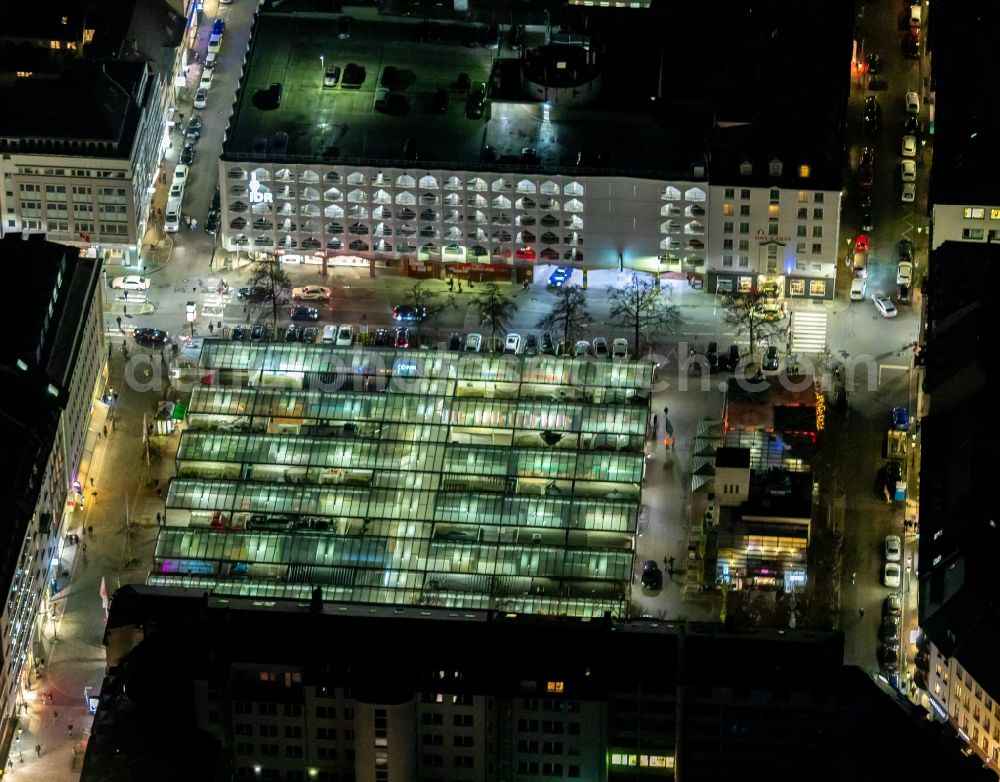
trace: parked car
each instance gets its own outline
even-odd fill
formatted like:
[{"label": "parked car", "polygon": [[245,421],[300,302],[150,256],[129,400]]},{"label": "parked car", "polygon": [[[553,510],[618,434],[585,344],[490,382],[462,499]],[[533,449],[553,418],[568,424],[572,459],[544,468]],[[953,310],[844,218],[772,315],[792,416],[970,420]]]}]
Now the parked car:
[{"label": "parked car", "polygon": [[920,98],[918,93],[914,91],[910,91],[905,94],[905,107],[908,114],[919,114],[920,108]]},{"label": "parked car", "polygon": [[302,305],[296,305],[290,308],[290,316],[292,320],[304,320],[315,321],[319,319],[319,310],[315,308]]},{"label": "parked car", "polygon": [[882,619],[879,631],[879,634],[885,643],[898,643],[900,639],[900,621],[899,617],[893,616],[887,616]]},{"label": "parked car", "polygon": [[214,69],[204,69],[199,84],[199,89],[209,90],[212,86],[214,75]]},{"label": "parked car", "polygon": [[307,327],[302,330],[301,338],[301,342],[308,344],[315,343],[320,332],[318,328],[314,327]]},{"label": "parked car", "polygon": [[226,25],[225,20],[221,18],[216,18],[213,22],[212,33],[221,35],[225,33]]},{"label": "parked car", "polygon": [[863,277],[855,276],[851,282],[849,297],[851,301],[859,301],[864,299],[866,292],[867,280]]},{"label": "parked car", "polygon": [[250,330],[248,326],[236,326],[231,333],[231,339],[234,341],[245,341],[248,339]]},{"label": "parked car", "polygon": [[897,311],[892,301],[888,296],[875,294],[871,298],[878,313],[885,318],[893,318],[897,316]]},{"label": "parked car", "polygon": [[603,337],[598,337],[593,340],[593,353],[598,358],[605,359],[609,358],[609,351],[606,339]]},{"label": "parked car", "polygon": [[478,119],[482,118],[485,112],[486,96],[486,87],[485,83],[480,83],[471,89],[467,97],[466,106],[466,117],[469,119]]},{"label": "parked car", "polygon": [[373,107],[379,111],[384,111],[388,109],[390,101],[391,94],[388,88],[381,86],[375,89]]},{"label": "parked car", "polygon": [[284,336],[284,342],[295,342],[299,341],[303,330],[302,327],[297,326],[294,324],[290,324],[286,329]]},{"label": "parked car", "polygon": [[482,335],[478,333],[472,333],[467,335],[465,339],[464,352],[481,352],[483,341]]},{"label": "parked car", "polygon": [[578,357],[590,355],[591,344],[586,340],[578,340],[575,344],[574,351],[574,355]]},{"label": "parked car", "polygon": [[415,340],[415,334],[410,328],[400,328],[395,330],[394,343],[395,347],[404,349],[413,347],[417,347]]},{"label": "parked car", "polygon": [[153,328],[138,328],[133,333],[133,337],[136,344],[145,347],[156,349],[164,347],[169,341],[169,335],[167,331]]},{"label": "parked car", "polygon": [[873,230],[873,210],[871,204],[865,204],[863,203],[859,205],[858,216],[859,224],[862,229],[866,231],[869,231]]},{"label": "parked car", "polygon": [[150,278],[134,275],[129,276],[123,276],[114,278],[112,282],[112,288],[122,290],[134,291],[137,290],[147,290],[150,286]]},{"label": "parked car", "polygon": [[915,194],[916,190],[915,183],[911,182],[907,182],[903,184],[901,195],[901,201],[904,203],[913,203],[915,200]]},{"label": "parked car", "polygon": [[458,332],[452,332],[449,337],[448,349],[452,351],[461,351],[463,346],[463,335]]},{"label": "parked car", "polygon": [[352,30],[352,18],[348,16],[341,16],[338,20],[338,39],[345,40],[350,38]]},{"label": "parked car", "polygon": [[332,324],[323,325],[321,340],[324,344],[330,344],[335,343],[337,331],[337,326]]},{"label": "parked car", "polygon": [[643,588],[651,590],[656,590],[661,588],[663,583],[663,575],[656,561],[647,559],[644,563],[640,581]]},{"label": "parked car", "polygon": [[173,183],[170,188],[168,196],[168,200],[179,199],[183,198],[184,185],[180,183]]},{"label": "parked car", "polygon": [[900,262],[905,262],[912,263],[913,259],[913,245],[911,240],[907,239],[901,239],[898,244],[898,256]]},{"label": "parked car", "polygon": [[612,358],[616,360],[627,360],[629,357],[629,344],[627,339],[623,338],[617,338],[613,340],[612,347]]},{"label": "parked car", "polygon": [[916,163],[912,160],[902,160],[900,163],[900,177],[903,183],[912,183],[916,181]]},{"label": "parked car", "polygon": [[177,184],[186,185],[190,169],[187,165],[179,164],[174,168],[172,183]]},{"label": "parked car", "polygon": [[331,294],[331,289],[323,286],[315,285],[292,288],[292,298],[295,300],[325,300],[330,298]]},{"label": "parked car", "polygon": [[216,210],[211,210],[208,214],[205,221],[204,226],[206,233],[213,234],[217,232],[220,226],[220,213]]},{"label": "parked car", "polygon": [[907,407],[903,406],[893,407],[891,414],[891,420],[892,428],[899,431],[907,431],[910,426],[910,418]]},{"label": "parked car", "polygon": [[900,594],[895,592],[890,594],[884,599],[882,611],[884,616],[900,616],[902,611],[902,600]]},{"label": "parked car", "polygon": [[202,127],[202,123],[194,123],[193,119],[189,122],[185,130],[184,136],[187,141],[195,142],[199,140],[201,135]]},{"label": "parked car", "polygon": [[741,352],[739,346],[735,344],[732,344],[729,349],[725,367],[730,370],[735,370],[739,366],[741,359]]},{"label": "parked car", "polygon": [[912,280],[912,263],[905,261],[898,262],[897,268],[896,281],[897,285],[910,285]]},{"label": "parked car", "polygon": [[206,56],[203,66],[205,70],[213,69],[217,66],[219,53],[217,52],[209,52]]},{"label": "parked car", "polygon": [[911,135],[903,135],[901,143],[901,150],[903,157],[910,158],[916,157],[917,151],[917,144],[915,136]]},{"label": "parked car", "polygon": [[901,569],[899,564],[895,562],[888,562],[884,564],[883,573],[883,582],[886,587],[893,588],[899,588],[901,583]]},{"label": "parked car", "polygon": [[767,347],[762,362],[763,369],[767,371],[774,371],[779,369],[780,361],[778,348],[772,345]]},{"label": "parked car", "polygon": [[875,96],[869,96],[865,99],[864,108],[864,129],[867,134],[874,134],[879,130],[881,125],[881,113],[880,106]]},{"label": "parked car", "polygon": [[520,352],[521,342],[521,336],[515,333],[511,333],[506,336],[504,344],[503,353],[506,354],[517,354]]},{"label": "parked car", "polygon": [[540,352],[544,355],[555,355],[556,353],[554,344],[550,334],[546,332],[542,334]]},{"label": "parked car", "polygon": [[377,347],[387,347],[392,345],[392,336],[387,328],[379,328],[373,333],[372,342],[372,346]]},{"label": "parked car", "polygon": [[539,352],[539,342],[538,337],[534,334],[529,334],[525,337],[524,344],[524,348],[523,352],[525,356],[537,356]]},{"label": "parked car", "polygon": [[186,143],[179,157],[180,162],[185,165],[189,165],[194,162],[196,155],[195,145],[192,143]]},{"label": "parked car", "polygon": [[335,345],[339,347],[348,347],[352,345],[354,336],[354,331],[353,326],[349,324],[341,325],[338,331]]},{"label": "parked car", "polygon": [[265,324],[257,323],[252,326],[250,333],[250,341],[261,341],[267,338],[267,328]]},{"label": "parked car", "polygon": [[326,68],[324,73],[323,82],[323,87],[335,87],[339,83],[340,77],[340,67],[336,65],[331,65]]},{"label": "parked car", "polygon": [[887,535],[884,542],[885,556],[886,561],[891,562],[898,562],[901,558],[902,544],[899,535]]}]

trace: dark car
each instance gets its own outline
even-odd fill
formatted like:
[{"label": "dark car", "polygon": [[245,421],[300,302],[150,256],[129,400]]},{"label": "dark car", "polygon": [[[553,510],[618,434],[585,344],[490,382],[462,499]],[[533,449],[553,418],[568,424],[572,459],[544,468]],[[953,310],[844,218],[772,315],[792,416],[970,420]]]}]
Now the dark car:
[{"label": "dark car", "polygon": [[641,578],[641,584],[643,588],[651,590],[661,589],[663,582],[663,573],[659,568],[657,562],[650,560],[644,562]]},{"label": "dark car", "polygon": [[315,321],[319,319],[319,311],[317,308],[309,307],[305,305],[296,305],[290,308],[290,316],[292,320],[298,320]]},{"label": "dark car", "polygon": [[890,497],[894,497],[897,482],[902,481],[903,477],[902,465],[897,460],[891,460],[884,466],[885,487]]},{"label": "dark car", "polygon": [[341,82],[342,87],[356,89],[361,87],[366,78],[366,69],[358,64],[351,62],[345,66]]},{"label": "dark car", "polygon": [[542,334],[540,352],[544,355],[556,355],[555,347],[551,336],[547,332]]},{"label": "dark car", "polygon": [[351,17],[345,16],[341,16],[338,20],[338,39],[349,39],[352,31],[352,21]]},{"label": "dark car", "polygon": [[403,328],[395,330],[393,341],[394,346],[398,348],[406,348],[415,347],[413,340],[413,333],[411,329]]},{"label": "dark car", "polygon": [[920,53],[921,43],[918,36],[911,30],[904,34],[901,43],[901,49],[904,56],[910,58],[915,59],[920,57]]},{"label": "dark car", "polygon": [[449,98],[448,91],[443,88],[439,88],[435,93],[432,100],[432,110],[434,114],[442,114],[446,113]]},{"label": "dark car", "polygon": [[179,162],[185,165],[190,165],[195,159],[196,154],[195,145],[192,143],[186,143],[179,157]]},{"label": "dark car", "polygon": [[462,333],[452,332],[449,338],[448,349],[452,351],[461,351],[463,346],[463,337]]},{"label": "dark car", "polygon": [[910,287],[904,284],[902,285],[898,285],[898,302],[901,304],[908,304],[911,302],[910,291]]},{"label": "dark car", "polygon": [[891,422],[893,430],[906,431],[910,428],[910,418],[907,407],[903,406],[893,407],[891,414]]},{"label": "dark car", "polygon": [[523,354],[526,356],[536,356],[539,352],[539,341],[537,336],[533,334],[527,334],[525,340]]},{"label": "dark car", "polygon": [[195,142],[200,139],[202,128],[201,123],[195,124],[192,117],[192,121],[188,123],[184,133],[185,139],[191,142]]},{"label": "dark car", "polygon": [[204,225],[206,233],[210,234],[214,234],[218,231],[220,224],[220,216],[218,211],[213,210],[208,213]]},{"label": "dark car", "polygon": [[283,93],[283,87],[280,82],[270,83],[267,96],[269,104],[275,109],[280,107]]},{"label": "dark car", "polygon": [[265,324],[254,324],[250,333],[250,341],[258,341],[266,339],[267,333],[267,328]]},{"label": "dark car", "polygon": [[155,349],[164,347],[169,342],[169,334],[165,331],[153,328],[139,328],[134,331],[133,335],[135,343],[141,346]]},{"label": "dark car", "polygon": [[718,349],[718,343],[714,341],[710,341],[705,355],[708,361],[710,369],[714,370],[718,369],[720,360]]},{"label": "dark car", "polygon": [[879,646],[877,653],[877,659],[882,667],[889,670],[894,670],[898,667],[899,653],[898,643],[890,642]]},{"label": "dark car", "polygon": [[259,303],[267,300],[271,297],[269,293],[266,289],[259,287],[244,287],[238,289],[236,293],[237,298],[252,303]]},{"label": "dark car", "polygon": [[232,340],[237,341],[246,341],[249,336],[250,329],[245,326],[237,326],[232,330],[231,335]]},{"label": "dark car", "polygon": [[392,343],[391,336],[389,330],[384,328],[375,329],[372,340],[372,345],[378,347],[383,347],[390,346]]},{"label": "dark car", "polygon": [[390,89],[394,87],[397,77],[397,70],[394,66],[388,65],[383,68],[380,84],[383,87]]},{"label": "dark car", "polygon": [[902,128],[902,135],[909,135],[918,136],[920,131],[919,124],[918,115],[908,112],[905,117]]},{"label": "dark car", "polygon": [[864,128],[867,133],[873,133],[879,130],[881,125],[881,111],[880,106],[877,100],[874,96],[869,96],[865,99],[864,110]]},{"label": "dark car", "polygon": [[732,344],[729,349],[725,365],[727,369],[734,370],[739,366],[741,358],[740,349],[738,345]]},{"label": "dark car", "polygon": [[225,33],[226,26],[225,19],[218,18],[214,20],[212,28],[212,34],[221,35]]},{"label": "dark car", "polygon": [[902,601],[898,592],[892,592],[884,599],[882,611],[884,616],[900,616],[902,608]]},{"label": "dark car", "polygon": [[548,279],[548,285],[554,287],[561,287],[567,283],[571,276],[573,270],[569,267],[560,266],[555,269]]},{"label": "dark car", "polygon": [[880,628],[880,635],[883,640],[890,643],[898,642],[900,638],[900,617],[890,615],[883,618]]},{"label": "dark car", "polygon": [[485,83],[479,83],[470,90],[466,103],[466,116],[470,119],[479,119],[483,117],[485,111],[486,97],[486,87]]},{"label": "dark car", "polygon": [[393,308],[392,316],[395,321],[418,322],[422,321],[426,318],[428,313],[426,307],[418,307],[410,305],[398,305]]},{"label": "dark car", "polygon": [[778,348],[772,345],[768,347],[763,358],[763,369],[769,371],[778,370],[780,361]]},{"label": "dark car", "polygon": [[873,210],[871,205],[860,204],[858,214],[859,224],[862,230],[867,231],[873,230]]},{"label": "dark car", "polygon": [[878,53],[870,53],[867,57],[867,69],[869,74],[877,74],[881,72],[881,61]]},{"label": "dark car", "polygon": [[906,262],[913,263],[913,245],[911,240],[907,239],[902,239],[898,244],[898,258],[900,262]]},{"label": "dark car", "polygon": [[300,341],[304,343],[311,344],[316,342],[319,335],[319,330],[315,327],[307,327],[302,330]]},{"label": "dark car", "polygon": [[290,324],[286,329],[284,336],[284,342],[295,342],[299,341],[304,328],[294,325],[296,324]]}]

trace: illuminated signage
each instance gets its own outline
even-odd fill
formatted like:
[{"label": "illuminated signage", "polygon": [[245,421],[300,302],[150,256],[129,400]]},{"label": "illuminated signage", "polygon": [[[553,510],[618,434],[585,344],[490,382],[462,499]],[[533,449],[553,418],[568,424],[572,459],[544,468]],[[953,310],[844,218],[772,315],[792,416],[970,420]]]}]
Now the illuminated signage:
[{"label": "illuminated signage", "polygon": [[825,407],[826,406],[824,394],[817,390],[815,391],[816,407],[816,428],[817,432],[825,430]]},{"label": "illuminated signage", "polygon": [[966,219],[984,219],[985,215],[985,208],[971,208],[967,207],[963,209],[963,217]]},{"label": "illuminated signage", "polygon": [[269,192],[260,192],[260,182],[257,180],[255,172],[251,172],[251,176],[249,184],[249,200],[253,203],[267,203],[269,204],[273,202],[273,194]]}]

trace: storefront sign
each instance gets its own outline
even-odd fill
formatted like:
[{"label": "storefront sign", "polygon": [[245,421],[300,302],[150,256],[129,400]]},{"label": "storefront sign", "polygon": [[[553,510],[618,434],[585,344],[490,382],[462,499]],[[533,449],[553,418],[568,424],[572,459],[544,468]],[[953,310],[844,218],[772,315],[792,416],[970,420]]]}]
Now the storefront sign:
[{"label": "storefront sign", "polygon": [[260,192],[260,182],[257,180],[255,172],[251,172],[249,184],[249,199],[251,203],[273,203],[273,194],[269,192]]},{"label": "storefront sign", "polygon": [[816,406],[815,410],[816,420],[816,432],[823,431],[825,427],[825,397],[823,393],[816,389],[815,394]]},{"label": "storefront sign", "polygon": [[458,263],[454,264],[449,264],[449,268],[457,272],[481,271],[482,272],[509,272],[511,267],[504,264],[479,264]]}]

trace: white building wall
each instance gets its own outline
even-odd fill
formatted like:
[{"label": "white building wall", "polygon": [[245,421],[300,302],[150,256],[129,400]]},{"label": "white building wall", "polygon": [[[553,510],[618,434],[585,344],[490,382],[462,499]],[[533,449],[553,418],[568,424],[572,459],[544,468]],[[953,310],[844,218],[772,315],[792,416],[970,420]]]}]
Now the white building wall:
[{"label": "white building wall", "polygon": [[974,243],[995,242],[1000,241],[1000,205],[968,204],[963,205],[945,204],[935,204],[932,209],[931,249],[936,249],[947,241],[958,241]]}]

